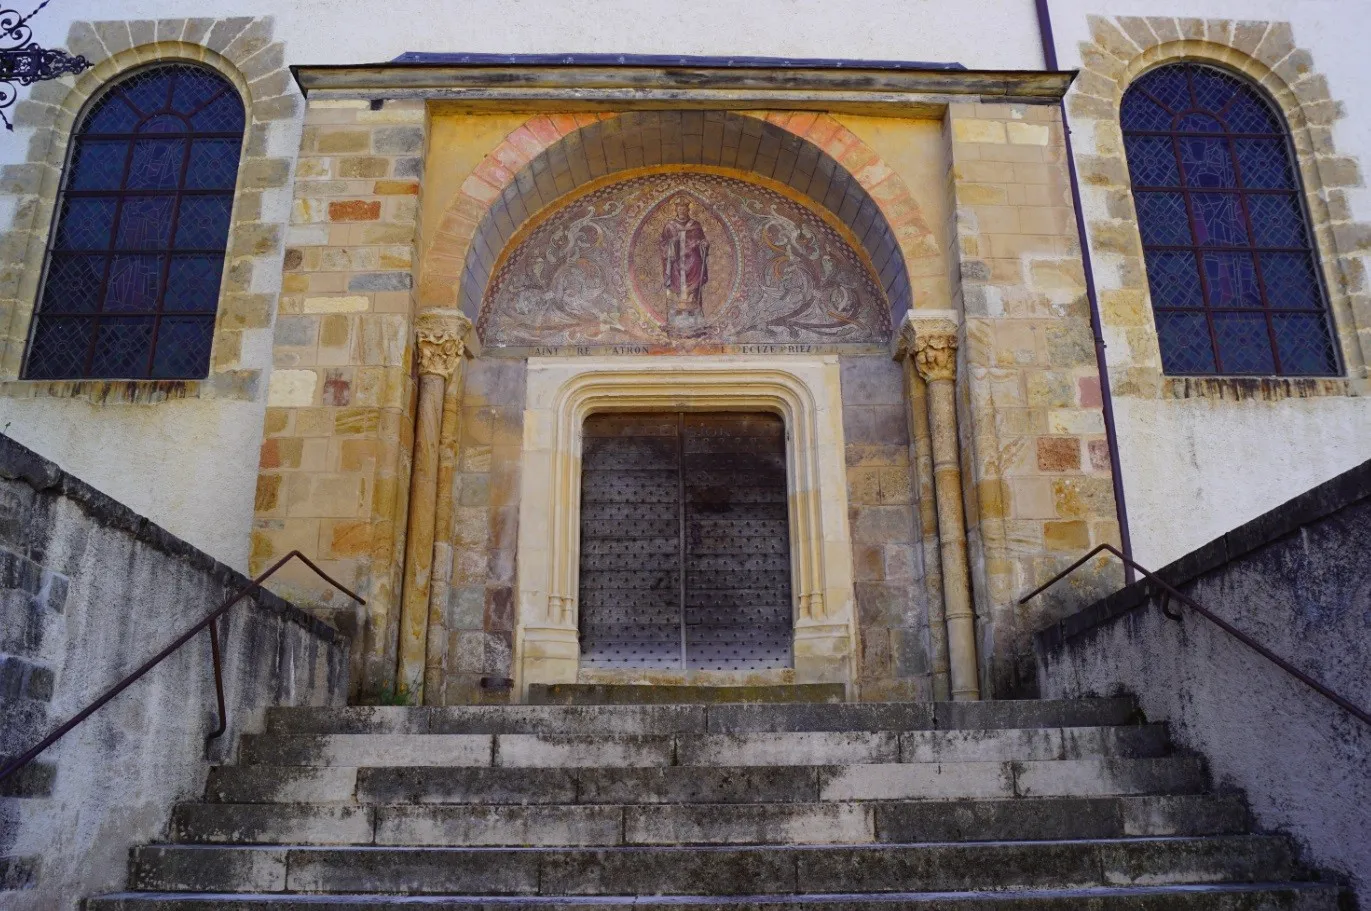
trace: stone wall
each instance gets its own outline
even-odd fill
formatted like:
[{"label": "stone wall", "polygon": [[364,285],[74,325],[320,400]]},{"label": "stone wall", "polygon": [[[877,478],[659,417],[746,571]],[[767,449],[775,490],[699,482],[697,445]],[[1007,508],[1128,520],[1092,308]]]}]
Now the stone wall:
[{"label": "stone wall", "polygon": [[[293,548],[300,549],[367,599],[353,682],[379,689],[394,676],[399,615],[398,607],[413,423],[412,271],[426,114],[422,101],[325,100],[308,103],[297,165],[294,200],[287,234],[282,293],[276,325],[252,537],[251,568],[256,572]],[[330,615],[350,619],[355,609],[306,575],[294,574],[284,592]]]},{"label": "stone wall", "polygon": [[979,625],[983,695],[1005,695],[1032,680],[1030,632],[1045,618],[1020,614],[1016,599],[1095,545],[1118,540],[1119,533],[1078,235],[1073,217],[1059,109],[1049,106],[955,103],[948,107],[949,177],[957,255],[952,305],[962,313],[959,420],[972,580]]},{"label": "stone wall", "polygon": [[930,647],[928,597],[923,582],[922,528],[918,509],[912,468],[908,410],[901,367],[886,355],[844,358],[840,360],[849,508],[856,590],[859,651],[858,670],[859,695],[863,700],[920,700],[930,698]]},{"label": "stone wall", "polygon": [[475,358],[467,367],[454,488],[438,495],[451,498],[453,523],[452,543],[440,542],[435,563],[435,601],[446,606],[442,625],[430,629],[429,658],[424,700],[431,705],[508,700],[515,620],[514,588],[527,360],[507,358]]},{"label": "stone wall", "polygon": [[[0,784],[0,905],[15,911],[74,909],[80,897],[123,887],[129,846],[163,837],[173,803],[200,796],[210,763],[231,756],[239,733],[256,726],[266,705],[342,705],[347,689],[347,641],[334,630],[277,597],[265,593],[232,609],[220,627],[229,730],[206,748],[205,736],[218,724],[207,634],[196,638],[48,750],[16,778]],[[0,758],[19,755],[201,618],[248,580],[6,437],[0,436]]]},{"label": "stone wall", "polygon": [[[1371,726],[1361,722],[1187,608],[1180,623],[1165,618],[1140,582],[1067,618],[1037,635],[1038,679],[1045,697],[1070,697],[1127,692],[1137,695],[1150,719],[1167,721],[1178,744],[1206,755],[1217,784],[1244,789],[1260,826],[1288,831],[1305,847],[1309,861],[1347,876],[1365,904],[1371,894]],[[1371,462],[1367,462],[1223,536],[1161,570],[1161,577],[1307,674],[1364,709],[1371,709],[1371,577],[1364,554],[1371,531]]]}]

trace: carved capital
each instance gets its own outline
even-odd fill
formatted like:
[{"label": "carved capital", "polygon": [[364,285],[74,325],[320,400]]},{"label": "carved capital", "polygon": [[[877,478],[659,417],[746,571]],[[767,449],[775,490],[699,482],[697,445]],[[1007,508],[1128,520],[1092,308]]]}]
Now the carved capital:
[{"label": "carved capital", "polygon": [[958,339],[958,327],[954,321],[942,318],[917,317],[907,314],[894,338],[894,350],[896,359],[913,358],[916,369],[925,381],[955,380]]},{"label": "carved capital", "polygon": [[467,354],[472,333],[472,324],[466,316],[456,311],[442,310],[432,310],[419,313],[415,320],[416,342],[420,373],[440,376],[445,379],[451,378],[463,356]]},{"label": "carved capital", "polygon": [[913,354],[916,368],[925,381],[944,380],[955,380],[957,356],[957,335],[954,326],[951,331],[916,335],[913,348]]}]

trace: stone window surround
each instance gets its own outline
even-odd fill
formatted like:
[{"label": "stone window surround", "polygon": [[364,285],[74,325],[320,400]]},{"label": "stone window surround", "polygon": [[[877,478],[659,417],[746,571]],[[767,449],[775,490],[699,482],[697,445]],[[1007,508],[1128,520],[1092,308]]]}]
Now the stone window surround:
[{"label": "stone window surround", "polygon": [[580,671],[577,616],[582,426],[587,415],[608,411],[713,410],[754,410],[779,414],[786,423],[788,500],[790,505],[792,582],[795,604],[795,682],[855,682],[856,628],[853,560],[849,525],[838,357],[834,355],[754,357],[727,356],[706,361],[689,356],[579,358],[537,357],[529,358],[519,514],[514,670],[516,698],[525,698],[529,684],[576,682]]},{"label": "stone window surround", "polygon": [[[1278,399],[1292,397],[1360,395],[1371,391],[1371,296],[1366,295],[1363,259],[1371,229],[1350,219],[1346,189],[1362,183],[1356,161],[1333,152],[1332,126],[1341,109],[1329,96],[1325,78],[1315,72],[1309,52],[1295,47],[1289,23],[1126,17],[1114,20],[1090,16],[1092,41],[1080,43],[1083,69],[1068,98],[1068,112],[1089,154],[1080,156],[1082,193],[1092,251],[1096,261],[1102,320],[1111,355],[1111,385],[1116,396],[1144,398]],[[1118,114],[1123,92],[1144,72],[1183,60],[1221,67],[1256,85],[1278,107],[1290,135],[1344,369],[1342,378],[1251,377],[1190,377],[1164,376]]]},{"label": "stone window surround", "polygon": [[[254,401],[263,395],[261,366],[245,366],[242,355],[261,347],[258,331],[267,342],[280,283],[281,229],[262,215],[264,193],[287,188],[293,159],[267,155],[269,125],[294,119],[299,104],[284,64],[284,44],[271,41],[273,20],[267,18],[177,19],[135,22],[73,22],[67,46],[95,64],[80,76],[35,85],[16,109],[16,126],[33,128],[25,163],[5,167],[0,192],[16,200],[10,229],[0,238],[9,266],[0,272],[0,396],[18,398],[82,398],[96,403],[129,402],[144,404],[190,398]],[[207,378],[196,380],[19,380],[46,263],[46,250],[59,192],[64,180],[75,126],[86,109],[112,82],[139,68],[173,62],[203,64],[228,79],[243,100],[247,115]]]}]

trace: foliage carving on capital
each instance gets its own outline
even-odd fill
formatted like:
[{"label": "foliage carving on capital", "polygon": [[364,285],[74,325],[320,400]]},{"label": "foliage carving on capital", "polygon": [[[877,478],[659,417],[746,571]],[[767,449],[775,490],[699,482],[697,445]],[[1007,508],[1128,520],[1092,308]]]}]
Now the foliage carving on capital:
[{"label": "foliage carving on capital", "polygon": [[946,319],[920,319],[907,317],[900,327],[896,343],[897,356],[911,357],[918,372],[925,381],[942,380],[955,380],[957,363],[958,331],[956,323]]},{"label": "foliage carving on capital", "polygon": [[420,313],[416,318],[415,330],[420,374],[435,375],[450,379],[468,348],[467,341],[472,331],[472,323],[466,316],[456,311],[434,310]]}]

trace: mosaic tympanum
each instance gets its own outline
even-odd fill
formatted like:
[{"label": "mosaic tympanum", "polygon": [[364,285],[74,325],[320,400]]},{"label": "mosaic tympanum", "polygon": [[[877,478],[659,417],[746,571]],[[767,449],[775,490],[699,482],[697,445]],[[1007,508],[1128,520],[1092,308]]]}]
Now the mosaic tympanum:
[{"label": "mosaic tympanum", "polygon": [[716,173],[655,173],[604,186],[565,205],[533,229],[505,260],[490,284],[479,322],[483,343],[493,347],[644,344],[686,347],[702,344],[755,343],[883,343],[889,336],[889,308],[865,260],[818,214],[768,188]]}]

